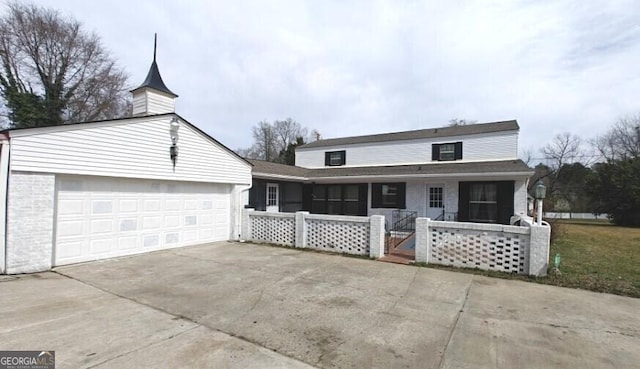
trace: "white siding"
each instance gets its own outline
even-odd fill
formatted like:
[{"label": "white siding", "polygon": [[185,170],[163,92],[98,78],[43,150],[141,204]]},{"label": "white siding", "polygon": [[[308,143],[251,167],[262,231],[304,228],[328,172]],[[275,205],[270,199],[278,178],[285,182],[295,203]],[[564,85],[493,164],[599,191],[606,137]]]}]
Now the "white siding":
[{"label": "white siding", "polygon": [[514,187],[514,214],[522,214],[527,215],[527,185],[528,179],[525,178],[520,180],[515,180]]},{"label": "white siding", "polygon": [[137,94],[133,94],[132,103],[132,115],[135,116],[145,115],[147,110],[145,94],[143,93],[135,93]]},{"label": "white siding", "polygon": [[158,114],[171,113],[175,112],[175,98],[173,97],[147,90],[146,92],[147,98],[147,114]]},{"label": "white siding", "polygon": [[517,131],[458,136],[435,139],[406,140],[365,144],[359,144],[296,150],[296,165],[308,168],[324,168],[324,157],[326,151],[346,150],[346,166],[370,166],[416,164],[431,162],[432,144],[463,141],[463,161],[505,160],[517,158]]},{"label": "white siding", "polygon": [[251,184],[251,169],[250,165],[202,135],[189,125],[180,123],[178,147],[179,151],[175,173],[168,153],[171,143],[169,132],[171,116],[138,119],[97,124],[78,125],[73,127],[55,127],[50,129],[18,131],[12,134],[11,170],[35,172],[173,180],[219,183]]},{"label": "white siding", "polygon": [[135,116],[171,113],[175,112],[175,97],[146,88],[143,89],[138,90],[133,94],[132,105],[132,114]]}]

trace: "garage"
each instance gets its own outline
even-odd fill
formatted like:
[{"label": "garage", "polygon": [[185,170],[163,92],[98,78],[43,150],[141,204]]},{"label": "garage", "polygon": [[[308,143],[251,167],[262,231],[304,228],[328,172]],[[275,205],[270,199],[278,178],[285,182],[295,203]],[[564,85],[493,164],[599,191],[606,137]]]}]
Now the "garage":
[{"label": "garage", "polygon": [[187,182],[183,183],[107,178],[96,178],[73,176],[60,176],[56,184],[56,234],[54,246],[54,266],[134,254],[164,249],[225,240],[229,240],[231,192],[229,185]]},{"label": "garage", "polygon": [[238,240],[240,232],[241,215],[251,186],[251,163],[175,112],[175,94],[165,86],[154,59],[145,82],[132,91],[132,111],[129,117],[42,127],[16,128],[0,131],[0,274],[14,274],[46,271],[57,266],[219,241]]}]

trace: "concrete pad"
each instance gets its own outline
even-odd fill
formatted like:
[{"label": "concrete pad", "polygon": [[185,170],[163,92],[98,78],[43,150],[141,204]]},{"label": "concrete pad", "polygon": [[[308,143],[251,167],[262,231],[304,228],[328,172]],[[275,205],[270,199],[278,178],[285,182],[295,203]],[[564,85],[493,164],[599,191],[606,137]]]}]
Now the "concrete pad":
[{"label": "concrete pad", "polygon": [[558,367],[565,368],[637,368],[640,361],[640,300],[611,295],[523,282],[481,277],[475,277],[468,300],[448,347],[444,364],[444,368],[492,368],[515,367],[538,368]]},{"label": "concrete pad", "polygon": [[67,278],[51,273],[0,280],[0,340],[11,343],[9,349],[55,349],[65,367],[266,367],[301,368],[307,365],[325,368],[547,368],[632,368],[640,361],[640,300],[522,282],[481,277],[468,274],[252,244],[219,243],[57,268]]},{"label": "concrete pad", "polygon": [[[159,308],[178,316],[184,316],[198,323],[245,339],[304,362],[326,368],[361,367],[437,367],[472,277],[464,274],[455,274],[449,279],[440,278],[446,272],[318,253],[236,243],[173,250],[174,258],[186,264],[182,268],[173,261],[161,262],[163,256],[153,255],[148,258],[149,264],[144,264],[146,256],[88,265],[59,268],[59,272],[78,278],[98,287]],[[188,277],[182,269],[189,269]],[[116,282],[117,275],[124,282]]]},{"label": "concrete pad", "polygon": [[270,369],[309,369],[313,367],[292,359],[287,358],[274,352],[222,333],[212,331],[204,327],[200,326],[180,335],[148,346],[142,350],[124,355],[97,366],[94,368],[120,368],[124,369],[151,368],[214,368],[237,369],[257,368]]},{"label": "concrete pad", "polygon": [[5,279],[0,284],[0,340],[3,350],[56,350],[56,367],[65,368],[100,367],[108,368],[147,368],[168,367],[177,368],[210,367],[243,368],[260,366],[266,368],[312,368],[307,365],[229,335],[214,331],[187,320],[132,301],[109,294],[80,282],[54,273],[42,273]]}]

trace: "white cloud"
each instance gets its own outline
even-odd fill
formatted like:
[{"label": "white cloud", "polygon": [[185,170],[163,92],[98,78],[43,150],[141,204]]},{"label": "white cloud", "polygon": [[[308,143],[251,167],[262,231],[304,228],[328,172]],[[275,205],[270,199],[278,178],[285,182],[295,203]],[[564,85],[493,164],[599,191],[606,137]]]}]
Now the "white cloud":
[{"label": "white cloud", "polygon": [[450,2],[420,1],[358,1],[349,3],[336,1],[216,2],[125,1],[97,2],[55,0],[42,3],[71,14],[102,36],[105,44],[130,72],[132,87],[143,80],[151,59],[153,32],[159,32],[158,62],[166,84],[179,95],[178,112],[232,148],[250,146],[250,129],[257,121],[291,117],[329,137],[414,129],[441,125],[455,117],[489,121],[518,118],[521,126],[520,147],[540,147],[556,133],[570,131],[586,138],[602,132],[619,116],[639,111],[640,53],[640,4],[634,1],[472,1]]}]

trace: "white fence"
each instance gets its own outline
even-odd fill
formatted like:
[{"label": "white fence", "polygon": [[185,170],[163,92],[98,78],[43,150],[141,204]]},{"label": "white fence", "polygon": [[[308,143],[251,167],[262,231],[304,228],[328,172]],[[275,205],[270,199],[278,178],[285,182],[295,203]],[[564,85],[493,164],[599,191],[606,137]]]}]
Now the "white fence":
[{"label": "white fence", "polygon": [[306,212],[288,213],[272,213],[245,209],[243,216],[242,233],[242,239],[253,242],[269,243],[304,248],[310,248],[318,250],[359,255],[365,255],[377,258],[383,256],[384,246],[384,216],[365,217],[310,214]]},{"label": "white fence", "polygon": [[538,276],[546,274],[548,262],[550,228],[547,224],[539,226],[527,221],[522,222],[525,226],[434,221],[427,218],[418,218],[416,225],[416,261],[444,265],[534,275]]},{"label": "white fence", "polygon": [[[511,225],[487,224],[441,221],[432,221],[428,218],[417,218],[416,223],[415,248],[415,260],[419,262],[539,276],[546,275],[549,256],[550,229],[549,224],[535,225],[529,217],[515,216],[512,223],[517,222],[519,226]],[[301,248],[310,248],[324,251],[362,255],[378,258],[384,256],[384,244],[385,236],[383,216],[361,217],[309,214],[308,212],[286,213],[271,213],[244,209],[241,239],[252,242],[276,244]]]},{"label": "white fence", "polygon": [[600,220],[607,220],[609,215],[603,214],[581,213],[557,212],[545,212],[543,215],[544,218],[555,219],[577,219]]}]

